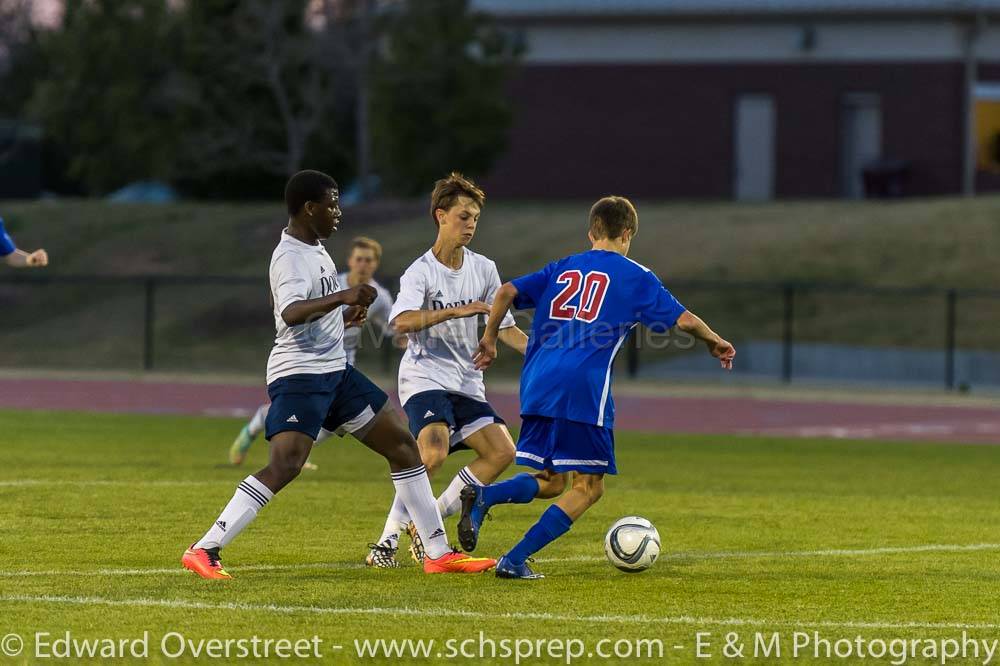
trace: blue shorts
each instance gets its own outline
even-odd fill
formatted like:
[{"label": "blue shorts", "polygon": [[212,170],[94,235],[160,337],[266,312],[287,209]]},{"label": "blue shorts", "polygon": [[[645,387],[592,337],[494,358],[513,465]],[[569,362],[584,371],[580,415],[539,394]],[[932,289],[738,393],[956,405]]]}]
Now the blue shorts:
[{"label": "blue shorts", "polygon": [[520,464],[543,470],[552,470],[559,473],[573,471],[591,474],[617,474],[614,447],[614,435],[611,429],[566,419],[526,415],[522,419],[522,424],[517,444],[516,460]]},{"label": "blue shorts", "polygon": [[446,423],[449,427],[449,453],[468,448],[463,442],[466,437],[493,423],[505,424],[488,403],[479,401],[464,395],[441,390],[431,390],[415,394],[409,398],[404,406],[411,432],[416,439],[425,426],[434,423]]},{"label": "blue shorts", "polygon": [[355,432],[367,425],[387,402],[388,396],[362,373],[349,365],[344,370],[323,374],[298,374],[280,378],[268,385],[267,389],[271,402],[265,425],[265,437],[269,440],[275,435],[283,431],[295,431],[304,433],[315,440],[322,429],[329,431]]}]

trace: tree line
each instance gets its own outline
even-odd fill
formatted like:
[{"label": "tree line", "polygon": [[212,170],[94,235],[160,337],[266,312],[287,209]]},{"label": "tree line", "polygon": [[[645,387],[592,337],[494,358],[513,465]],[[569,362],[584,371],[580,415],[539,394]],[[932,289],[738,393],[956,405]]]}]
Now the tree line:
[{"label": "tree line", "polygon": [[67,1],[58,25],[38,26],[30,20],[31,0],[0,0],[0,116],[27,120],[42,127],[46,189],[97,196],[139,180],[164,180],[191,196],[218,197],[260,196],[289,174],[306,167],[324,169],[346,182],[357,179],[361,168],[371,168],[388,191],[406,196],[426,189],[428,182],[453,169],[483,176],[503,149],[512,114],[505,87],[522,50],[514,37],[498,28],[487,15],[470,10],[467,0],[99,0]]}]

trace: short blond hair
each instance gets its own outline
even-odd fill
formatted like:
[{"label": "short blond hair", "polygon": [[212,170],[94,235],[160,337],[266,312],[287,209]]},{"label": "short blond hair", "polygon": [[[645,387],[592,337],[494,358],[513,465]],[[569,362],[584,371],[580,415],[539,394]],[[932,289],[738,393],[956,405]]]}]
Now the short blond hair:
[{"label": "short blond hair", "polygon": [[381,244],[377,241],[369,237],[359,236],[353,239],[351,243],[351,255],[356,248],[369,249],[374,252],[376,261],[381,261],[382,253],[383,252]]}]

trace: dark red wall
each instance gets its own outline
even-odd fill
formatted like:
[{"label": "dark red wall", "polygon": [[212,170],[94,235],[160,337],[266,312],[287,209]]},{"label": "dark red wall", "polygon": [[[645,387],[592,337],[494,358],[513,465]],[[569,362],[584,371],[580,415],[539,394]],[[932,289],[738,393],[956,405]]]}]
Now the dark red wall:
[{"label": "dark red wall", "polygon": [[734,99],[741,93],[758,92],[774,95],[777,109],[776,186],[778,197],[836,197],[840,195],[839,113],[842,95],[852,92],[876,92],[882,95],[884,156],[909,160],[913,168],[908,191],[913,194],[953,193],[960,190],[963,82],[962,65],[955,63],[888,64],[732,65],[588,65],[524,66],[510,88],[516,111],[508,149],[486,182],[491,195],[523,197],[593,197],[610,192],[653,198],[729,198],[732,193],[732,143]]}]

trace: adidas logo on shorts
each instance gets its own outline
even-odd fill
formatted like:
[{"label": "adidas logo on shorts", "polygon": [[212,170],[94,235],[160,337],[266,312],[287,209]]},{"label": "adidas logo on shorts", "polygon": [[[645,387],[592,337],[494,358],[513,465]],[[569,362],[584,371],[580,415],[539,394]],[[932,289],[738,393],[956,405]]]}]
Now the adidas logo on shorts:
[{"label": "adidas logo on shorts", "polygon": [[285,421],[288,423],[299,423],[299,420],[298,420],[296,415],[292,415]]},{"label": "adidas logo on shorts", "polygon": [[434,415],[434,413],[430,410],[429,410],[425,413],[424,418],[433,417]]}]

